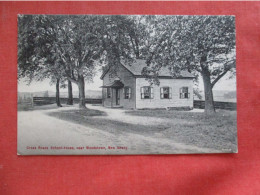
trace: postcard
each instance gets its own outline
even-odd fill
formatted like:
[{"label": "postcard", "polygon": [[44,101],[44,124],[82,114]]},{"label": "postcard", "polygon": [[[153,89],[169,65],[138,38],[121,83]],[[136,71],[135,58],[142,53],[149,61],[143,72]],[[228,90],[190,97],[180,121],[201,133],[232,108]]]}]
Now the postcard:
[{"label": "postcard", "polygon": [[18,15],[18,94],[17,98],[18,120],[18,146],[17,151],[19,155],[106,155],[173,154],[213,153],[237,153],[236,73],[236,39],[235,16],[225,15],[214,16],[180,15]]}]

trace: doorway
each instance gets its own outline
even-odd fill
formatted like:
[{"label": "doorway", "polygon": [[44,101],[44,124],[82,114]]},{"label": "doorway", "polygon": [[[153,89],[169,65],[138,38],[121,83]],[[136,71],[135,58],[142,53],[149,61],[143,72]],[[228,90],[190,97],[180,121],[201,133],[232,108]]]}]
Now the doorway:
[{"label": "doorway", "polygon": [[121,89],[116,89],[116,105],[119,105],[120,103],[120,92],[119,94],[120,90]]}]

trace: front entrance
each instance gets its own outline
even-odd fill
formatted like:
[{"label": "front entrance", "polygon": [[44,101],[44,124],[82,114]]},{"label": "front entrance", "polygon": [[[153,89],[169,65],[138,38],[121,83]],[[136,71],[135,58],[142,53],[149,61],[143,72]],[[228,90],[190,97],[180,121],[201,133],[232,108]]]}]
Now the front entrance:
[{"label": "front entrance", "polygon": [[120,103],[120,95],[119,90],[121,89],[116,89],[116,105],[119,105]]}]

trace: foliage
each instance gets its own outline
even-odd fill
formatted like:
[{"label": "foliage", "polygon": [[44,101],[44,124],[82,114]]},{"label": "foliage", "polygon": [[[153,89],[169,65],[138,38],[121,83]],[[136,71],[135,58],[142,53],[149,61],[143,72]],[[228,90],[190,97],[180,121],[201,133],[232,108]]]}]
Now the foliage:
[{"label": "foliage", "polygon": [[101,16],[87,15],[83,16],[71,15],[62,16],[56,15],[21,15],[19,18],[19,49],[18,53],[19,71],[19,78],[24,77],[36,78],[49,77],[49,73],[57,74],[77,83],[79,75],[83,75],[86,79],[91,80],[95,74],[95,66],[99,64],[107,64],[110,66],[116,66],[123,60],[130,63],[135,57],[140,55],[138,50],[139,40],[137,34],[137,28],[132,17],[120,16]]},{"label": "foliage", "polygon": [[145,59],[147,63],[147,67],[143,69],[143,74],[147,76],[152,83],[159,84],[158,73],[163,66],[167,66],[173,77],[179,76],[180,70],[187,70],[197,76],[201,74],[204,81],[206,108],[214,109],[212,88],[221,78],[229,72],[235,74],[235,18],[232,16],[127,16],[103,15],[103,16],[91,15],[20,15],[18,23],[19,27],[18,48],[18,78],[24,77],[28,77],[30,82],[32,79],[41,80],[48,77],[52,80],[60,79],[62,87],[65,86],[64,80],[68,79],[78,85],[82,101],[85,97],[84,86],[85,88],[84,79],[91,81],[96,73],[96,69],[100,65],[105,69],[110,68],[114,77],[117,73],[119,63],[131,64],[135,59]]},{"label": "foliage", "polygon": [[153,43],[150,47],[149,51],[150,55],[147,59],[147,65],[153,65],[155,70],[163,66],[169,66],[173,76],[178,75],[178,71],[185,69],[197,74],[202,72],[203,67],[205,67],[209,70],[211,78],[211,82],[213,86],[217,81],[229,71],[235,71],[235,26],[234,17],[230,16],[153,16],[147,21],[153,30],[151,38]]}]

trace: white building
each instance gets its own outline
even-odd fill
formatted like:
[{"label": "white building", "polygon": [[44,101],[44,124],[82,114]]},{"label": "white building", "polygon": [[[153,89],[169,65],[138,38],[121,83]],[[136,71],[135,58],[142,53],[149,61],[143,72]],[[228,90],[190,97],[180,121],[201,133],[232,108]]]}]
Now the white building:
[{"label": "white building", "polygon": [[103,106],[108,107],[121,107],[129,109],[161,108],[184,108],[193,109],[193,80],[194,76],[187,71],[181,71],[178,77],[173,77],[170,72],[168,68],[162,67],[159,73],[159,77],[160,85],[153,85],[151,86],[142,73],[143,68],[146,66],[145,60],[135,60],[134,64],[128,65],[121,64],[118,68],[117,77],[111,77],[111,72],[109,69],[103,72],[101,79],[103,80],[102,93]]}]

